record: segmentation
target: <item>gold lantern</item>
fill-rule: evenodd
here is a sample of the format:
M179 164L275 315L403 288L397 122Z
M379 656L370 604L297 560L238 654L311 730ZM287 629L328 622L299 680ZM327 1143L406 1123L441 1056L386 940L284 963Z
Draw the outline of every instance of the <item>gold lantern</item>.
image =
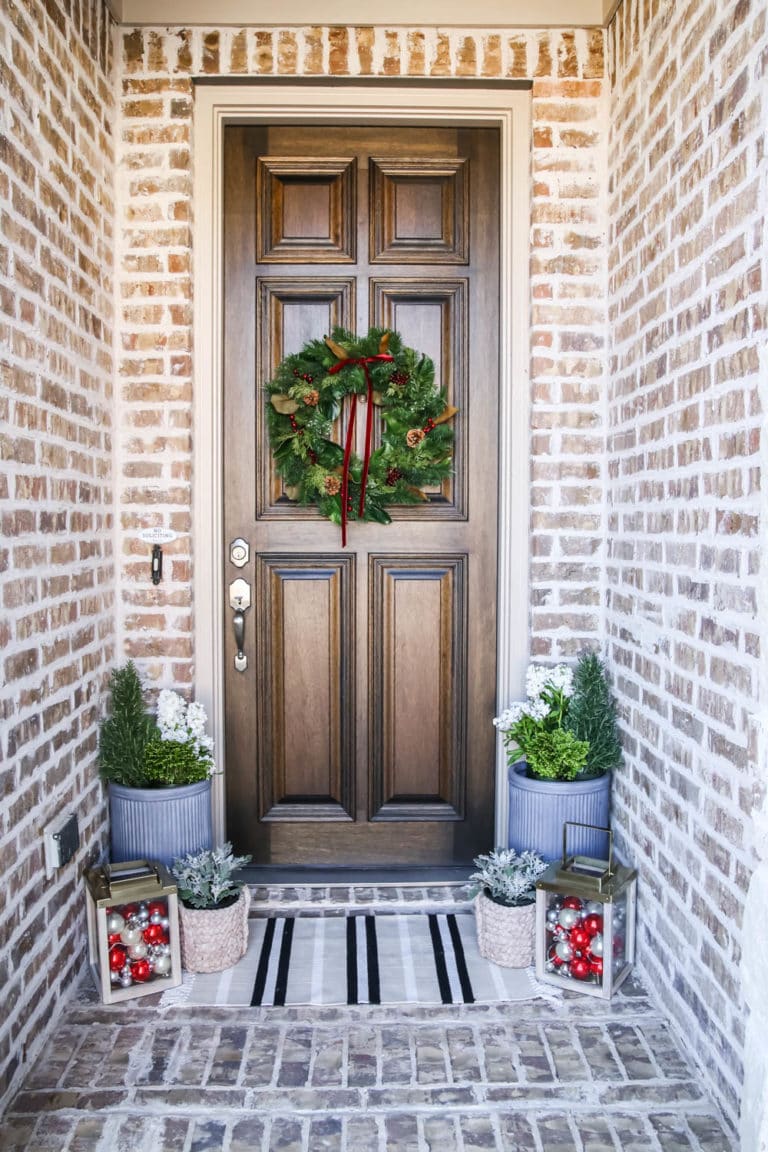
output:
M637 872L616 861L613 856L613 835L609 829L583 824L577 826L608 832L608 860L567 854L567 822L563 829L563 860L553 862L536 882L536 976L541 981L609 1000L629 973L634 960Z
M164 990L181 984L177 888L168 870L160 863L139 860L91 868L85 872L89 956L94 978L104 1003L108 1004Z

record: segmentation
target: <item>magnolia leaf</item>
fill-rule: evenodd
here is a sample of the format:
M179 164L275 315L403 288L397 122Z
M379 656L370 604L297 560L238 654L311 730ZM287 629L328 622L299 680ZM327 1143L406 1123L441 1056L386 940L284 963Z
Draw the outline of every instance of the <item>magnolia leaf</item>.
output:
M383 403L383 394L379 391L373 390L371 394L371 398L374 405L379 406Z
M289 415L293 414L299 410L299 403L284 394L275 394L271 396L271 403L277 412L284 415Z
M298 500L300 493L300 485L285 485L284 490L289 499L294 500Z
M444 410L434 421L434 424L437 425L446 422L454 417L458 413L459 409L449 405Z
M417 487L410 485L407 488L408 492L418 499L425 502L429 499L426 493Z
M379 354L387 354L390 336L390 331L385 331L381 336L378 350Z
M349 353L341 346L329 337L325 337L325 342L327 346L339 360L345 360L349 358Z

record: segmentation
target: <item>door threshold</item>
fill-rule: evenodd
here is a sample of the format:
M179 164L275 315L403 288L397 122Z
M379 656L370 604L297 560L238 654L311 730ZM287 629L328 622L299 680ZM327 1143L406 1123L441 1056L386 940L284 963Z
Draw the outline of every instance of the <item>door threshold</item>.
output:
M250 885L279 886L284 885L311 887L378 885L388 885L404 888L457 884L466 882L473 865L415 868L330 868L262 866L250 866L241 870L240 875Z

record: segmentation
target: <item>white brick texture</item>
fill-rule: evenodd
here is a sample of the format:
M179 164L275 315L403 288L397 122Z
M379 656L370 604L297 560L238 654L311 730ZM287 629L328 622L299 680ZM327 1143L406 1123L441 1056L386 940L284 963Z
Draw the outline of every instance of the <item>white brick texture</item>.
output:
M766 529L761 481L765 392L766 266L766 5L698 0L680 5L661 0L625 0L608 35L611 82L610 195L610 365L608 459L607 639L627 732L626 767L616 781L613 806L624 844L641 867L640 962L735 1122L743 1070L743 1008L739 966L751 928L741 923L745 894L756 860L752 819L765 798L766 778L758 768L758 734L765 711L765 602L758 589Z
M0 596L3 605L0 620L0 864L3 912L0 921L0 1105L24 1058L33 1055L62 998L83 969L85 920L80 871L88 854L99 851L105 839L105 807L96 769L97 723L106 675L114 656L113 494L112 489L114 147L115 94L112 22L99 0L85 0L74 7L6 0L0 18ZM46 880L42 828L50 819L74 810L82 833L77 858Z

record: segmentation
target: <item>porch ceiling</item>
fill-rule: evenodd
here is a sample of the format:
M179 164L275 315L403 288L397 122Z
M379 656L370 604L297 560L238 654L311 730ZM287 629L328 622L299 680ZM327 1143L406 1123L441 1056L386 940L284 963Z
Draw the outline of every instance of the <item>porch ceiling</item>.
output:
M536 27L575 27L608 25L620 0L540 0L534 5L528 0L478 0L469 13L463 0L422 0L415 6L408 0L391 0L385 7L355 0L336 0L327 16L314 0L285 0L280 9L280 25L334 24L367 25L434 25L443 28L451 26ZM128 25L232 25L241 26L274 24L274 4L261 0L183 0L106 0L117 22Z

